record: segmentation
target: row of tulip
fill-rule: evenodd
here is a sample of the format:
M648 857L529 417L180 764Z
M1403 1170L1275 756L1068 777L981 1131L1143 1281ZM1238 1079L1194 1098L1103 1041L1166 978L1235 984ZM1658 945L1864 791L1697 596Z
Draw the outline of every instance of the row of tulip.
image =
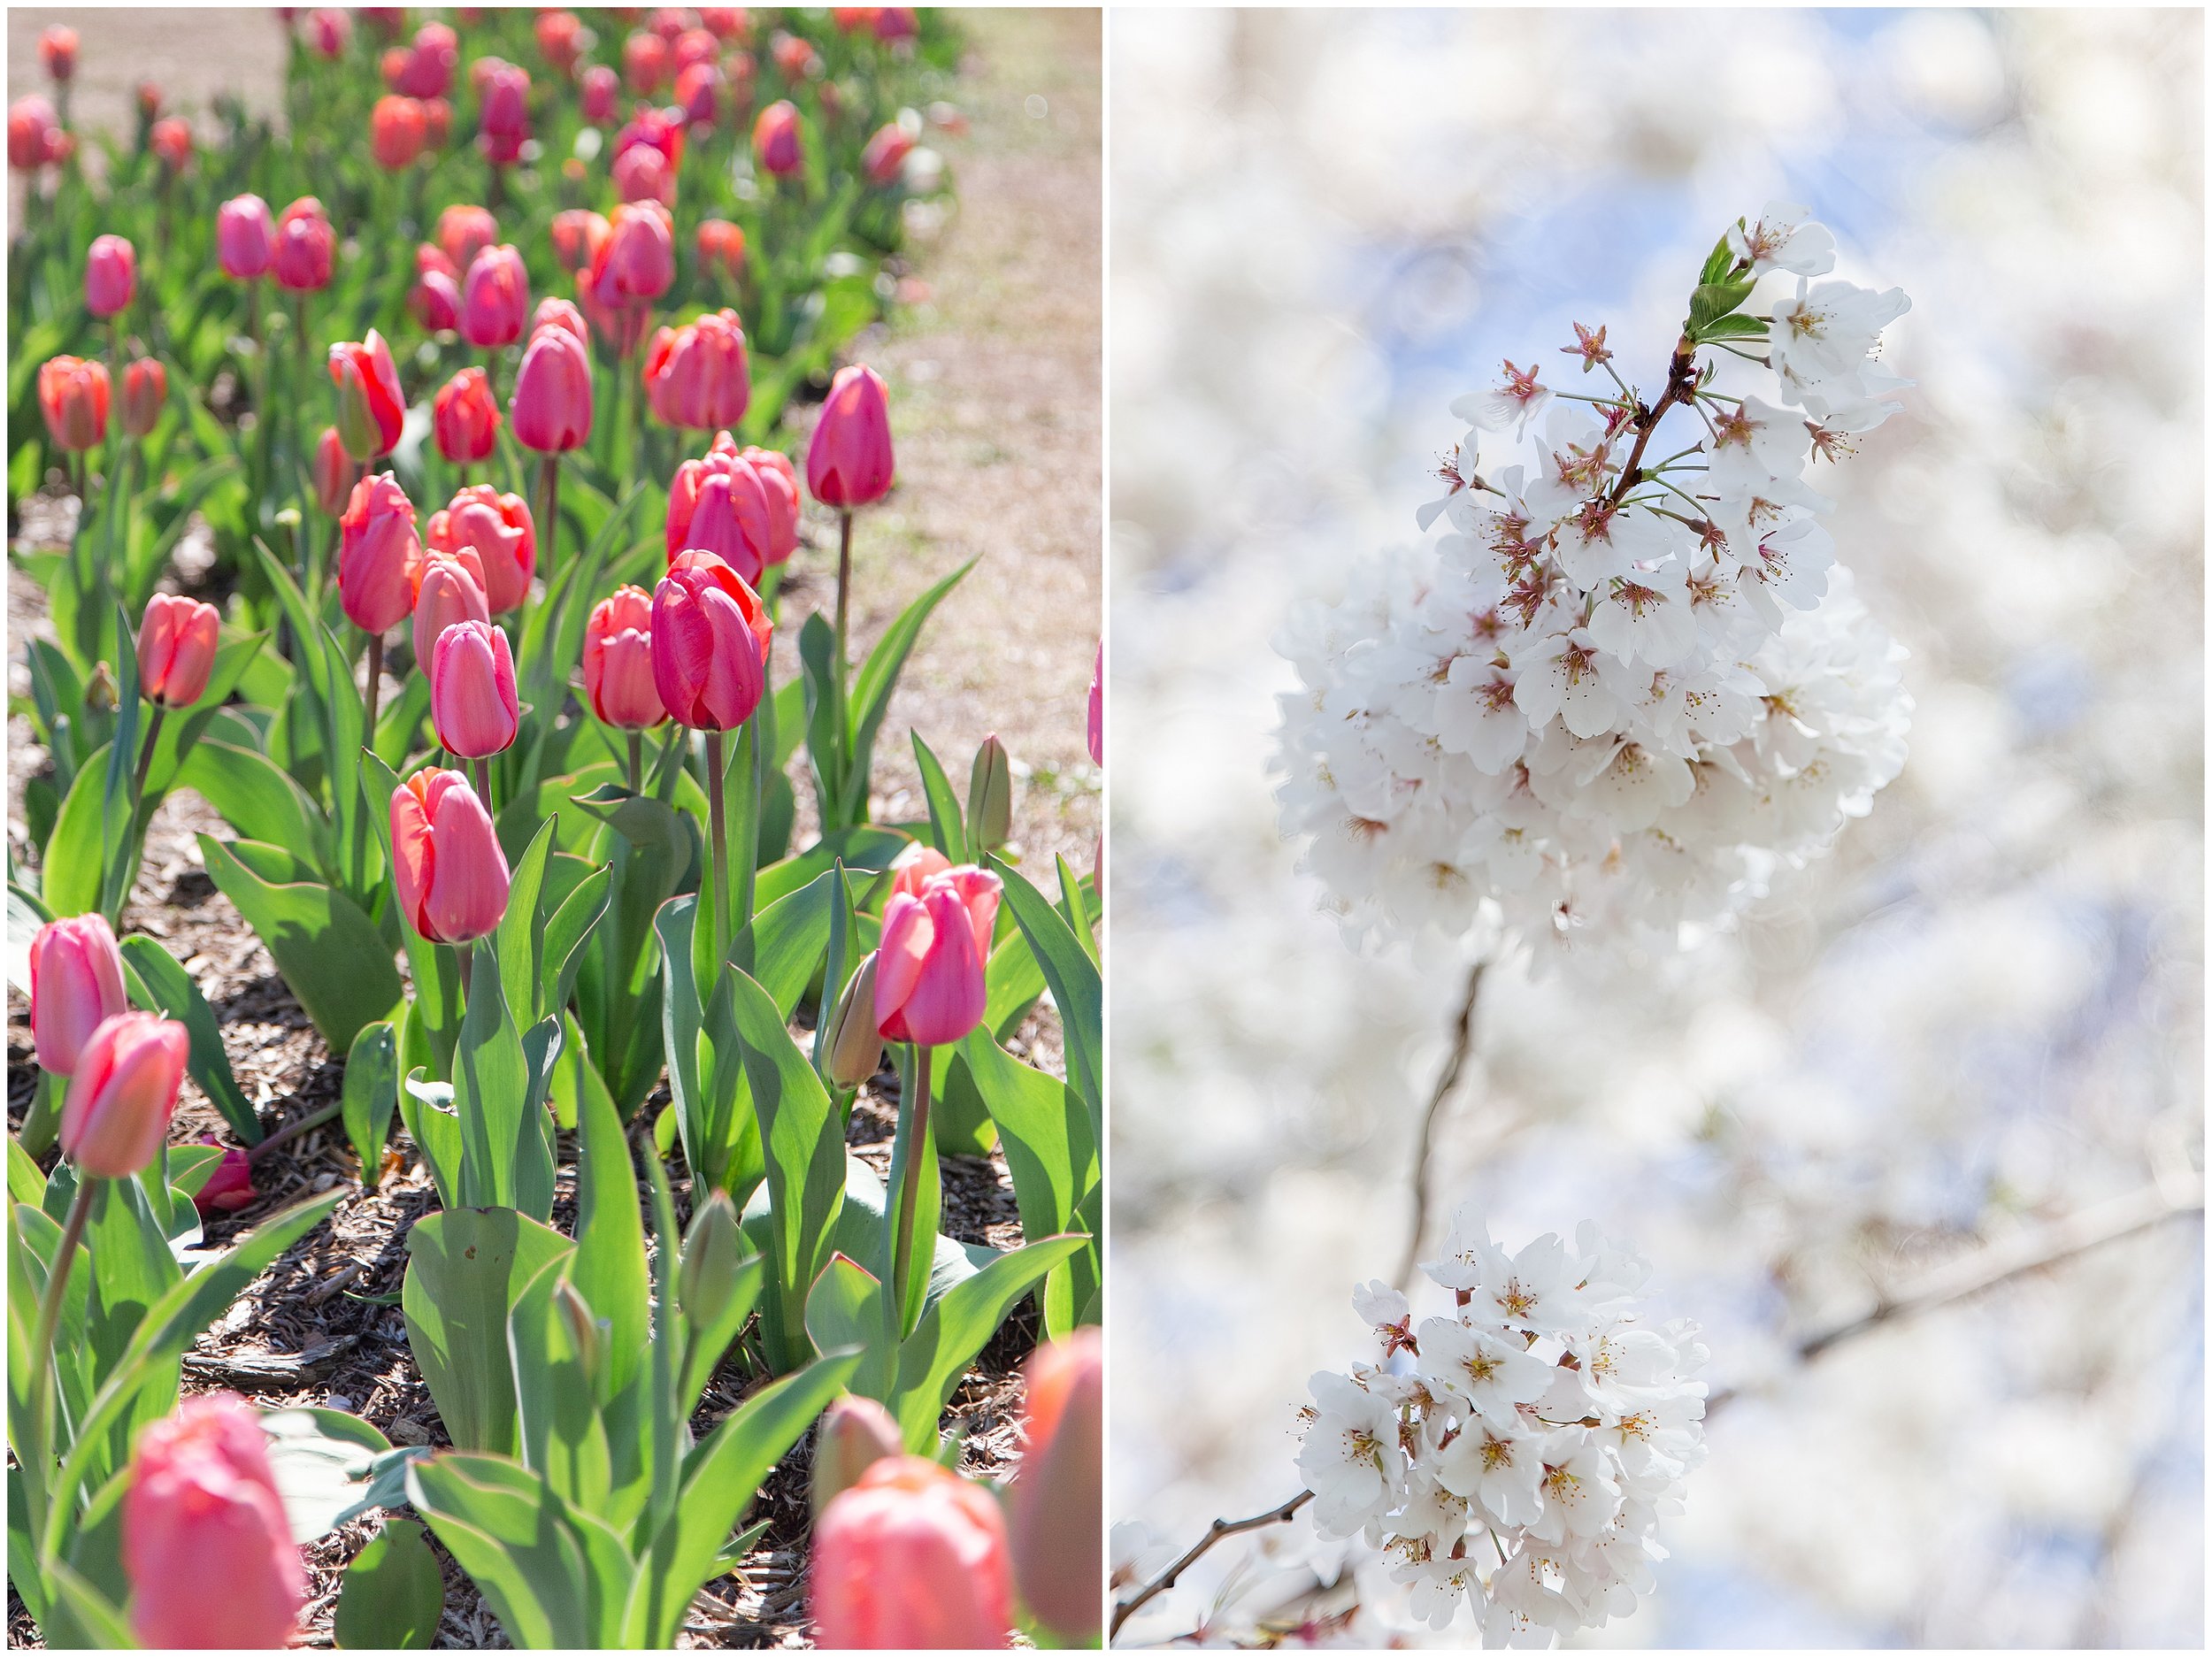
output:
M65 96L10 129L12 162L58 175L11 270L11 309L65 341L107 323L107 361L58 349L38 366L35 401L81 505L67 550L28 561L48 592L56 637L30 641L31 717L52 763L26 794L35 861L11 886L11 925L26 927L38 1087L10 1155L12 1579L51 1643L282 1644L301 1606L296 1544L374 1507L412 1512L462 1565L517 1645L672 1645L696 1591L750 1545L735 1527L762 1480L833 1400L885 1464L818 1454L814 1606L826 1641L893 1645L1097 1632L1100 1009L1096 887L1061 860L1050 898L1007 861L1011 765L995 738L977 753L964 801L917 732L926 821L876 824L870 776L892 694L924 625L964 568L914 600L857 664L849 647L854 523L895 480L886 386L865 367L838 372L798 466L772 441L787 401L874 306L780 346L765 397L733 304L651 327L676 288L672 199L745 201L697 238L748 257L722 295L770 318L821 274L889 174L841 134L915 69L911 14L866 11L772 30L744 13L658 13L622 53L632 89L649 93L657 41L693 96L635 111L617 143L612 211L549 200L549 144L596 156L591 17L549 12L527 26L551 75L480 58L474 155L426 135L460 59L448 24L394 25L372 108L356 83L372 50L342 12L296 20L288 153L234 119L228 144L189 154L209 178L323 172L324 189L273 214L260 192L195 193L153 108L100 202L68 155ZM253 1208L256 1162L335 1116L373 1186L403 1130L440 1200L405 1235L407 1340L452 1448L397 1450L354 1416L180 1399L186 1347L349 1191L269 1217L212 1260L182 1250L204 1216ZM198 836L201 857L345 1069L340 1103L272 1133L238 1084L203 989L157 939L123 926L150 822L172 791L196 793L232 832ZM946 1400L1016 1304L1034 1296L1045 1333L1014 1527L940 1462ZM394 1517L349 1568L338 1613L345 1644L427 1644L442 1598L420 1526ZM1002 1252L942 1237L939 1155L998 1146L1013 1179L1025 1240ZM784 576L808 545L808 499L835 525L834 602L798 627L796 675L775 671ZM747 171L732 73L706 104L696 70L749 32L766 35L790 116L762 110ZM396 99L421 105L425 147L365 182L316 134L356 117L381 142ZM451 203L409 269L365 251L394 223L429 236L429 190L473 165L499 210ZM898 1101L888 1180L846 1151L846 1122L864 1086ZM214 602L156 589L195 521L215 527ZM1024 1063L1002 1045L1048 994L1066 1039L1065 1080ZM241 1146L166 1142L185 1075L223 1115ZM721 1364L747 1372L746 1403L695 1444L686 1423ZM305 375L315 296L323 318L378 321L329 344L326 423ZM78 251L56 239L128 203L138 189L157 203L149 243L106 228ZM579 1209L572 1236L552 1226L556 1167L572 1142ZM810 784L816 840L796 851L795 771ZM713 440L680 461L645 418ZM324 1499L271 1506L293 1462ZM411 314L425 337L396 356L383 326ZM669 1159L687 1178L690 1221L679 1229ZM273 394L273 358L290 345L293 392Z

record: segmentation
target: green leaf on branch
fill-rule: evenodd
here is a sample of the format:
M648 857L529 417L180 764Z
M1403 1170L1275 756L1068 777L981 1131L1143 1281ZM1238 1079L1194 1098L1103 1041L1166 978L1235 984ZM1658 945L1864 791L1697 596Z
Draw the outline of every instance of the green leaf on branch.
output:
M1730 234L1724 231L1717 240L1703 265L1698 280L1698 286L1702 288L1724 282L1734 263L1734 257L1730 246Z
M1768 318L1740 313L1734 313L1716 318L1698 331L1697 336L1701 342L1738 338L1766 338L1769 333Z
M1693 293L1687 327L1694 337L1698 336L1717 319L1733 311L1747 298L1755 283L1748 278L1701 284Z

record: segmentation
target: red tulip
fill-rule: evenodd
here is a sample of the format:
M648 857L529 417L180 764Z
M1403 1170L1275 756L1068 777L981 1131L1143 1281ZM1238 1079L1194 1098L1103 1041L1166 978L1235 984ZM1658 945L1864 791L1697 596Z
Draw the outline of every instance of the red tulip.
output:
M594 65L586 68L580 80L581 107L586 120L595 125L605 125L615 118L620 83L615 71L606 65Z
M144 1648L282 1648L291 1644L307 1584L267 1457L266 1438L255 1411L236 1396L224 1393L184 1399L173 1416L149 1424L139 1438L122 1506L122 1556L131 1588L131 1629Z
M555 296L549 296L541 301L533 316L531 331L534 335L541 327L554 327L566 332L582 347L588 350L589 338L583 318L574 304Z
M511 165L519 158L523 143L530 137L528 74L518 66L501 63L488 74L480 89L479 149L494 165Z
M680 164L685 141L685 124L675 112L641 105L617 134L614 146L616 156L638 147L649 147L658 152L672 168Z
M609 234L595 256L591 267L595 299L610 307L649 303L665 294L674 279L672 222L667 211L655 203L641 203L619 205L609 219Z
M686 9L679 7L662 7L655 10L648 19L648 28L665 43L672 44L690 24L690 14Z
M777 518L769 487L752 464L738 453L733 439L723 432L703 458L684 461L672 482L664 541L671 564L686 550L707 551L727 564L748 583L755 582L772 560Z
M701 274L718 269L733 281L741 273L745 258L746 245L743 229L730 220L710 218L701 222L696 231L696 249Z
M568 209L556 214L551 222L551 236L557 264L572 274L588 267L611 230L605 217L588 209Z
M895 121L884 126L872 135L864 150L861 163L863 172L871 182L879 187L888 186L899 178L907 157L915 146L915 138Z
M457 280L444 269L434 267L420 271L406 301L411 312L427 333L451 332L461 326L462 295Z
M764 560L767 565L780 565L787 562L797 548L801 502L796 471L788 456L781 452L749 446L741 457L752 464L765 489L771 513L770 543Z
M135 96L142 120L150 124L159 116L162 104L162 92L157 83L150 78L141 80L135 88Z
M691 124L710 126L718 119L719 93L724 78L718 65L710 60L693 63L680 70L675 81L674 98Z
M257 280L269 269L275 249L275 228L268 207L259 196L246 194L226 202L218 210L218 250L220 267L231 278L242 280Z
M377 165L388 171L400 171L412 165L428 143L428 119L424 105L417 99L397 96L380 96L373 108L371 121L372 155Z
M534 569L535 549L534 525L530 510L519 495L500 493L490 484L476 484L459 490L449 505L431 517L426 533L430 548L443 552L468 547L476 552L483 572L483 586L490 612L496 615L515 608L524 602Z
M96 913L49 921L34 935L29 947L30 1017L38 1065L53 1075L73 1075L92 1035L104 1021L127 1009L119 947L107 921Z
M457 545L449 550L432 550L426 552L414 608L412 638L417 664L427 677L432 670L437 643L447 629L467 620L488 624L490 610L480 556L472 546Z
M185 597L157 593L150 600L143 615L136 648L141 694L159 705L173 708L190 706L204 693L213 665L219 641L219 618L213 605Z
M505 914L511 876L488 812L460 771L427 768L405 779L393 793L389 811L396 891L403 912L416 932L431 943L469 942L494 932Z
M511 244L483 248L470 265L463 291L461 329L464 339L480 349L495 349L521 340L529 309L527 278L520 256Z
M484 460L493 450L500 417L485 370L472 365L459 371L434 395L432 429L441 455L449 463L465 465Z
M127 309L134 294L136 270L133 243L120 235L104 234L95 239L88 251L84 283L86 306L95 318L106 319Z
M307 196L291 203L278 220L273 272L278 286L293 292L319 291L330 282L337 235L317 198Z
M64 1104L58 1135L62 1152L82 1175L120 1179L141 1171L151 1162L164 1142L188 1058L190 1038L184 1025L148 1012L123 1011L107 1017L95 1029L80 1053Z
M362 343L341 342L330 347L329 371L338 390L336 426L349 456L364 463L388 455L398 443L403 430L406 407L389 349L380 334L372 328Z
M79 48L79 37L73 28L61 25L51 25L42 32L38 42L38 52L48 73L57 83L66 83L73 78Z
M1010 1534L1015 1576L1025 1605L1048 1628L1070 1645L1094 1644L1100 1620L1102 1491L1102 1347L1098 1329L1088 1326L1037 1349L1026 1363L1023 1458L1012 1488Z
M764 694L772 626L755 592L726 562L710 553L688 550L678 556L656 589L651 613L651 646L656 686L672 718L691 729L735 729L753 715Z
M580 34L582 27L579 19L571 12L557 11L541 13L534 27L537 43L541 55L549 66L565 77L571 73L580 55Z
M698 430L713 430L740 423L749 400L749 380L745 340L736 312L727 309L706 314L678 328L659 330L645 357L643 374L649 403L655 416L667 425Z
M165 402L166 379L165 365L157 359L142 358L133 361L126 369L124 386L119 406L119 416L125 433L134 438L142 438L153 429Z
M149 132L149 145L157 157L173 172L182 172L190 163L194 147L190 125L181 118L170 117L156 121Z
M327 517L337 518L346 510L354 486L353 472L355 462L346 453L334 426L326 427L316 443L311 467L319 509Z
M825 1649L987 1649L1005 1646L1012 1622L1011 1583L1005 1522L993 1495L926 1457L902 1456L877 1461L826 1507L815 1528L810 1591L818 1644Z
M568 451L580 446L589 436L593 416L591 368L584 344L565 325L541 324L535 328L525 351L508 411L517 442L540 453Z
M334 60L343 54L350 37L351 24L349 13L343 10L326 8L312 11L308 17L308 37L311 47L319 56L327 60Z
M518 731L518 698L511 649L505 633L481 621L465 621L448 626L438 635L430 665L433 724L442 747L457 756L474 759L502 752L512 744Z
M65 450L81 451L97 447L104 441L111 395L110 373L102 363L58 355L41 365L37 381L38 400L51 442Z
M756 120L753 141L757 160L763 170L774 177L787 177L799 173L803 163L798 111L788 100L780 100L765 108Z
M622 52L625 81L632 92L641 98L653 96L666 80L668 70L668 44L655 34L640 30L633 33L625 41Z
M807 480L810 492L820 503L846 511L880 499L892 486L895 468L889 429L885 381L870 368L855 364L838 372L810 438L807 459Z
M749 20L746 9L741 7L703 7L698 10L702 27L719 41L745 38L749 31Z
M479 205L463 203L448 206L440 215L435 240L457 272L468 270L480 252L497 243L499 234L496 219L489 211Z
M970 865L959 865L926 878L918 896L895 891L884 911L874 1009L879 1032L887 1040L907 1040L931 1047L956 1043L980 1023L986 1005L984 978L1001 890L999 878Z
M252 1181L252 1163L246 1153L236 1148L226 1149L215 1170L192 1195L194 1206L204 1220L218 1213L234 1212L250 1206L258 1198ZM209 1145L219 1144L212 1137L204 1136L196 1143Z
M649 147L635 147L617 153L611 170L611 177L622 203L653 201L668 207L674 204L677 176L660 152Z
M655 682L651 645L652 599L640 587L625 585L595 606L588 618L583 649L582 671L587 698L595 715L604 723L624 729L641 729L660 724L668 715Z
M423 572L424 554L417 532L415 510L391 472L362 478L352 488L349 502L340 521L341 535L337 577L343 614L371 636L380 637L413 610Z

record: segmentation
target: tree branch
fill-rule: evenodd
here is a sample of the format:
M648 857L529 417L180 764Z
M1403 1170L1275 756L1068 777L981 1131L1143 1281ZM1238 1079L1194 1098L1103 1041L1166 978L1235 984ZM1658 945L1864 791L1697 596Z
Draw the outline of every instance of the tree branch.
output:
M1479 960L1471 967L1456 1022L1453 1047L1436 1083L1421 1123L1412 1171L1412 1219L1405 1253L1394 1281L1402 1292L1413 1277L1425 1231L1429 1204L1433 1132L1441 1108L1456 1085L1473 1046L1473 1029L1479 993L1486 963Z
M1117 1635L1125 1621L1156 1595L1172 1587L1183 1571L1225 1537L1289 1521L1313 1496L1311 1490L1302 1490L1280 1506L1251 1517L1232 1521L1216 1518L1203 1537L1160 1576L1145 1584L1134 1596L1117 1606L1109 1631L1110 1637Z

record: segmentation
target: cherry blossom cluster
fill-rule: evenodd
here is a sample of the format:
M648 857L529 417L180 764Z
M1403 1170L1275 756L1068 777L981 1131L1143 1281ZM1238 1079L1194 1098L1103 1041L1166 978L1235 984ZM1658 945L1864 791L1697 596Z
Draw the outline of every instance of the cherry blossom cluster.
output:
M1354 1308L1381 1337L1381 1362L1314 1375L1299 1468L1313 1493L1315 1522L1325 1536L1358 1537L1394 1559L1391 1577L1407 1587L1411 1615L1442 1630L1469 1601L1486 1645L1548 1646L1555 1636L1632 1612L1637 1597L1653 1590L1658 1521L1679 1512L1683 1477L1702 1461L1706 1384L1692 1378L1708 1357L1694 1323L1645 1322L1636 1299L1650 1271L1641 1257L1583 1223L1572 1247L1548 1233L1510 1255L1492 1241L1480 1216L1463 1205L1441 1256L1422 1270L1456 1298L1456 1313L1414 1323L1406 1296L1377 1281L1354 1292Z
M1834 238L1796 208L1773 203L1756 221L1731 227L1707 261L1660 391L1644 393L1620 377L1603 328L1576 324L1568 373L1602 394L1554 387L1540 366L1505 365L1502 385L1452 404L1472 428L1439 470L1448 492L1417 515L1424 533L1442 518L1442 535L1355 572L1340 601L1297 605L1276 646L1297 665L1304 689L1282 698L1279 805L1286 833L1312 838L1304 860L1354 932L1391 938L1498 929L1539 947L1634 930L1673 934L1720 923L1763 894L1772 868L1819 853L1901 768L1911 703L1901 687L1902 651L1858 602L1820 514L1832 504L1807 479L1902 406L1889 395L1907 384L1879 366L1880 331L1909 307L1905 295L1832 280ZM1779 291L1764 317L1741 309L1760 288Z

